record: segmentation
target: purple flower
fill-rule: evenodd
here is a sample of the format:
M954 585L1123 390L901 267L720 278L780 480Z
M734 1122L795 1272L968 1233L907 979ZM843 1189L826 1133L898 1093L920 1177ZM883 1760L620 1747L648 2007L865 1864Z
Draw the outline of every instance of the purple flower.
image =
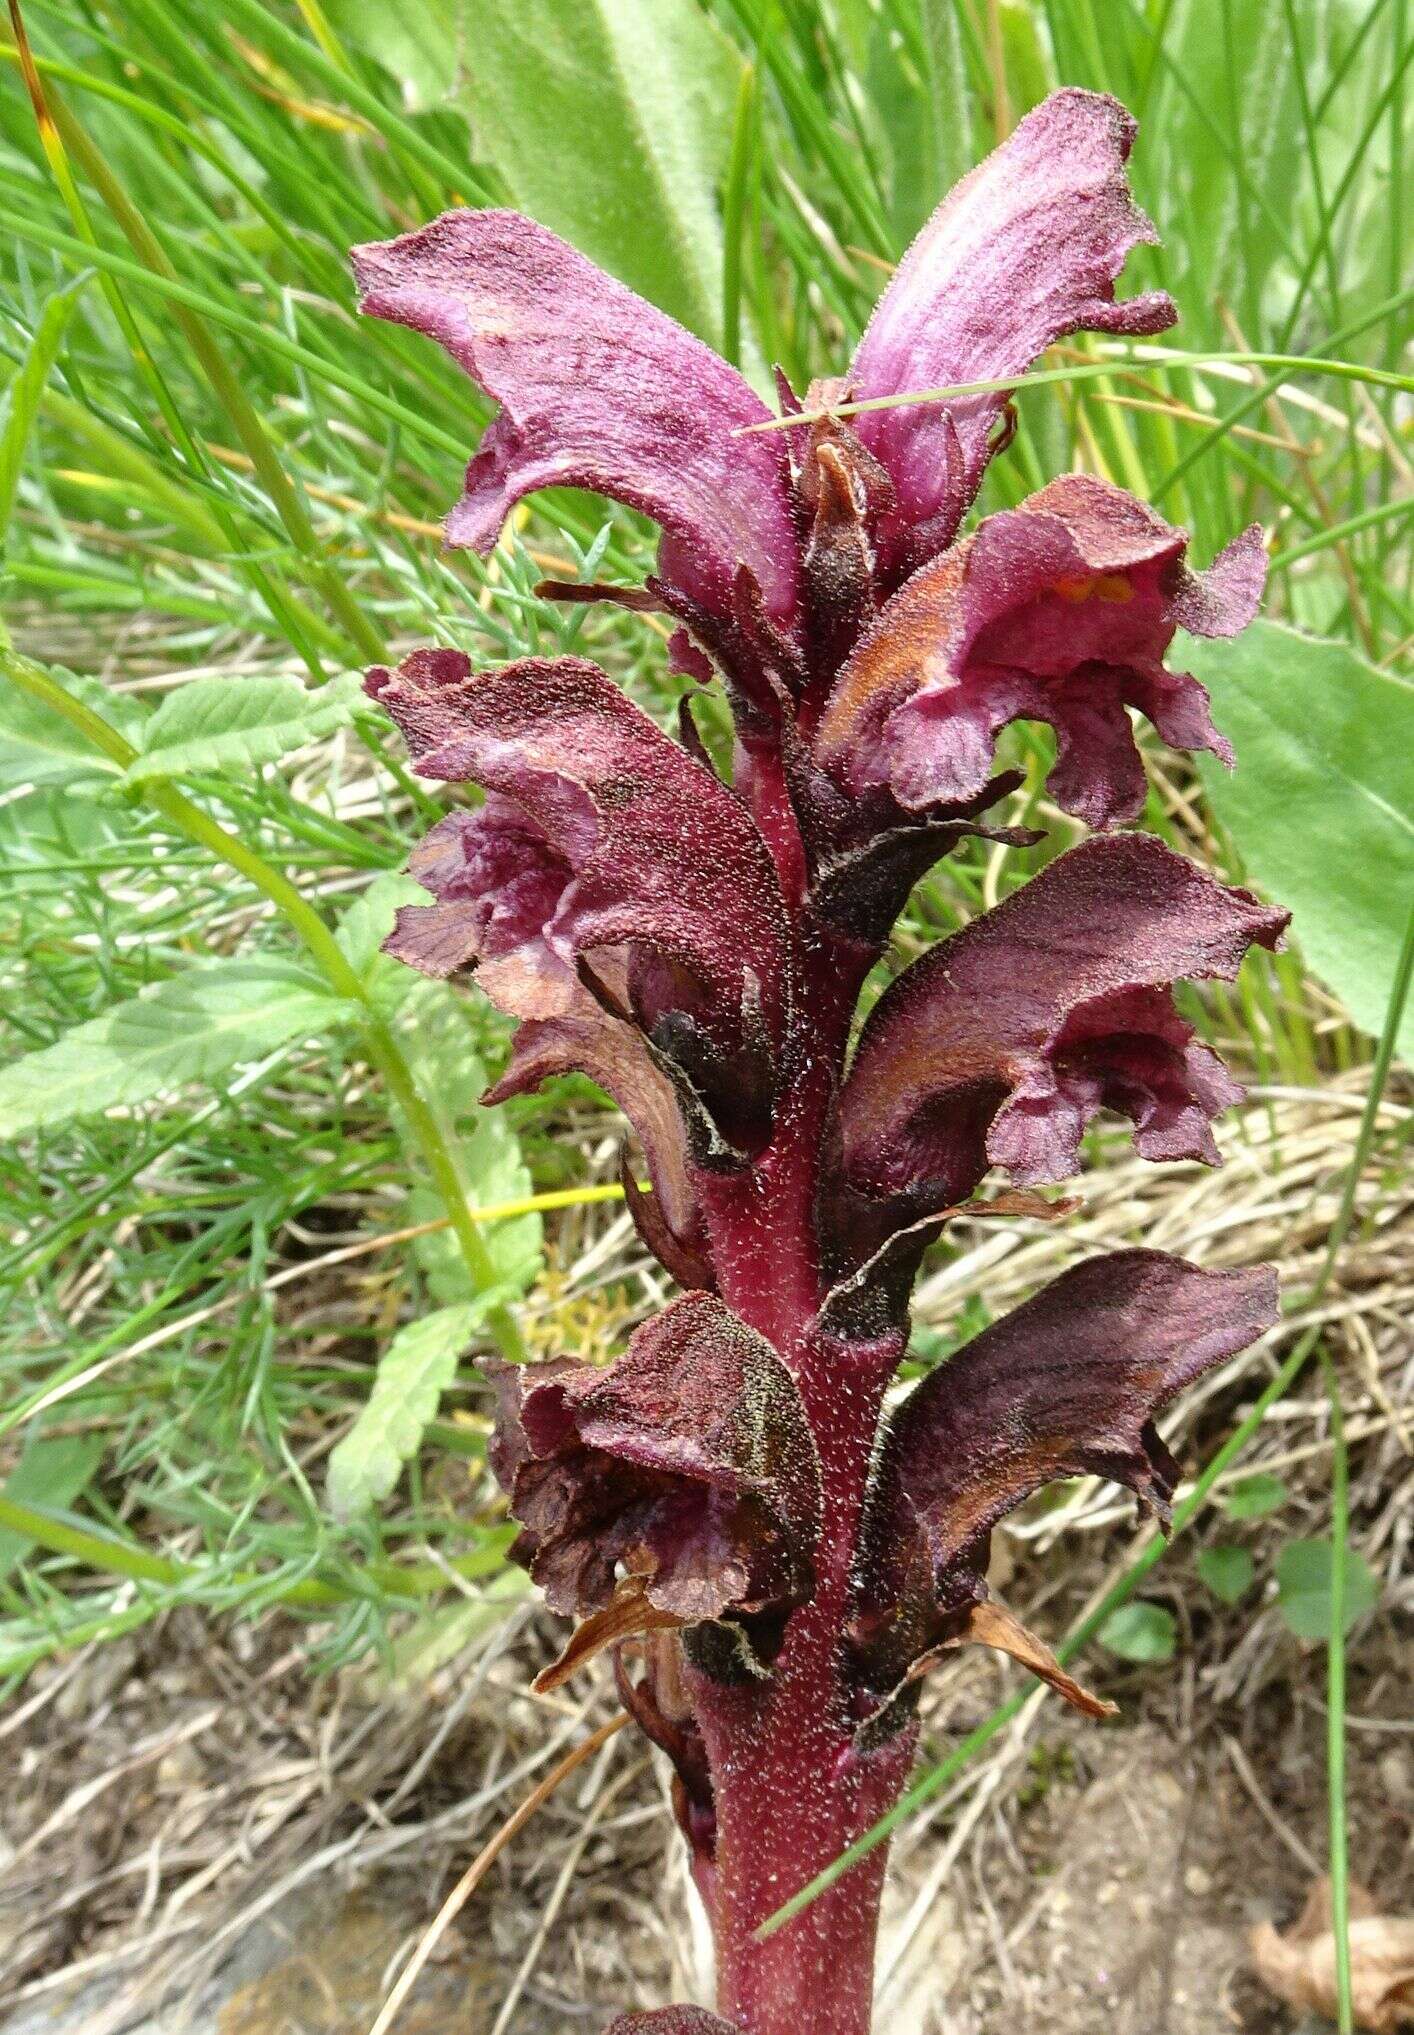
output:
M1218 1161L1211 1123L1242 1092L1173 1001L1180 980L1232 979L1252 946L1277 946L1288 916L1134 832L1089 839L896 975L851 1043L859 995L916 880L969 837L1022 846L1042 838L986 817L1021 779L991 774L998 731L1021 718L1055 730L1054 799L1096 828L1134 820L1146 793L1131 709L1173 747L1231 757L1196 680L1164 665L1176 633L1233 634L1255 612L1265 568L1259 532L1239 535L1205 573L1188 566L1186 535L1106 481L1075 473L960 535L987 463L1008 440L1005 389L837 416L842 403L1016 377L1064 333L1161 331L1174 315L1162 293L1115 301L1115 282L1133 245L1153 236L1124 178L1134 125L1112 99L1069 89L1044 102L939 208L885 292L846 375L797 396L781 380L782 431L735 370L537 225L504 213L460 213L355 257L364 309L433 336L502 407L469 467L448 540L490 548L512 503L551 481L592 486L654 516L664 534L645 589L550 586L547 593L670 611L675 668L724 683L737 724L731 783L722 782L685 712L675 742L583 659L530 660L480 674L460 652L427 649L369 677L424 776L483 787L484 802L451 809L411 858L430 902L401 910L388 950L438 978L470 974L520 1026L492 1102L578 1068L615 1096L639 1138L650 1187L622 1178L642 1241L687 1292L640 1326L613 1364L490 1365L500 1404L490 1458L523 1531L513 1552L575 1628L544 1688L608 1650L625 1708L673 1764L675 1808L717 1939L719 2018L686 2007L624 2018L612 2035L867 2035L882 1849L768 1939L760 1924L896 1802L911 1768L918 1685L946 1649L979 1642L1007 1654L1092 1716L1110 1714L986 1589L990 1535L1002 1519L1052 1479L1090 1473L1122 1482L1163 1519L1178 1474L1154 1419L1193 1380L1252 1342L1275 1317L1274 1280L1263 1270L1206 1270L1142 1249L1089 1260L987 1330L885 1411L908 1336L908 1288L924 1248L958 1212L1063 1217L1029 1189L1079 1171L1083 1132L1101 1111L1127 1118L1144 1159ZM994 1168L1016 1184L971 1202Z

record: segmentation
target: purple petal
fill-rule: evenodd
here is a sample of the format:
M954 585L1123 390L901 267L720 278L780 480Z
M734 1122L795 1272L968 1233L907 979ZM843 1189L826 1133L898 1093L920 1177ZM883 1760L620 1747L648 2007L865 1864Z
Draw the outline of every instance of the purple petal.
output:
M640 1196L635 1184L629 1199L640 1234L681 1285L696 1287L713 1285L708 1241L689 1176L687 1136L675 1089L632 1026L614 1018L576 985L576 1000L567 1012L547 1020L523 1023L515 1034L509 1068L482 1099L488 1106L531 1091L551 1076L581 1071L611 1095L629 1121L641 1145L654 1191L651 1197Z
M1116 304L1113 288L1133 245L1156 239L1152 225L1131 199L1124 167L1137 129L1130 115L1110 97L1069 87L1054 94L1023 119L1009 138L954 189L916 239L873 314L847 379L852 398L863 399L1019 376L1056 340L1081 330L1135 335L1162 332L1178 315L1168 295L1156 291ZM852 427L892 477L899 504L889 537L898 576L949 543L980 482L1005 394L998 392L856 415Z
M1266 564L1259 530L1245 532L1202 574L1184 564L1187 536L1125 492L1088 475L1069 475L1053 482L1018 508L985 519L970 538L918 572L886 606L846 664L830 696L814 744L818 761L855 794L880 785L913 810L976 797L986 783L998 730L1015 719L1042 720L1057 731L1057 760L1049 788L1062 807L1098 826L1133 820L1143 805L1147 785L1125 708L1139 707L1173 748L1210 750L1230 764L1232 750L1211 724L1206 691L1190 676L1162 668L1177 626L1207 634L1236 634L1255 614Z
M415 233L352 251L363 312L406 325L436 340L502 408L467 468L465 492L447 520L448 543L490 551L514 502L535 489L564 483L593 489L644 512L664 529L660 577L713 614L728 613L738 568L751 572L771 616L786 626L795 622L799 566L783 449L774 433L738 438L741 429L771 416L739 374L670 318L623 286L547 229L514 212L452 211Z
M871 1196L908 1196L917 1212L960 1202L991 1163L1004 1164L1022 1183L1063 1178L1078 1170L1080 1135L1101 1106L1119 1110L1135 1123L1137 1148L1145 1158L1216 1158L1209 1120L1242 1093L1174 1010L1167 987L1180 977L1232 979L1251 943L1275 947L1289 916L1217 881L1149 836L1121 835L1093 839L1059 858L1006 901L939 945L896 980L868 1017L842 1096L840 1116L844 1172L849 1187Z
M926 1552L931 1593L939 1613L948 1614L984 1598L991 1530L1032 1493L1055 1479L1092 1473L1130 1486L1145 1508L1165 1513L1179 1473L1153 1426L1156 1415L1186 1386L1255 1340L1277 1318L1277 1280L1269 1267L1211 1272L1154 1251L1128 1250L1078 1265L979 1336L917 1386L892 1422L881 1459L867 1567L866 1625L906 1587L904 1579L916 1569L915 1546Z
M673 742L595 666L579 659L530 660L481 676L461 652L415 651L395 673L370 673L369 689L399 722L420 775L481 782L495 795L479 813L443 820L414 857L413 872L436 893L435 906L404 908L391 950L433 973L477 961L480 981L505 1010L534 1019L570 1014L579 1008L579 974L589 957L600 985L701 1082L709 1085L723 1069L741 1089L769 1087L769 1061L784 1036L787 997L785 912L770 854L743 805L706 766Z
M771 1346L710 1295L695 1292L679 1299L634 1334L624 1355L606 1370L568 1360L547 1366L488 1366L501 1398L491 1461L525 1530L514 1550L557 1610L582 1614L601 1610L614 1597L619 1562L655 1608L688 1623L720 1618L725 1613L782 1615L811 1594L820 1501L819 1462L794 1382Z

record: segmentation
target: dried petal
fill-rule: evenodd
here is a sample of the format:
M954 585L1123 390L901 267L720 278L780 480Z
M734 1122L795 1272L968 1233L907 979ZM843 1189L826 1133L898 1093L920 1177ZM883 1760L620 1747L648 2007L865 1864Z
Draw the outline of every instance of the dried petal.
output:
M1350 1914L1349 1943L1352 2005L1355 2025L1376 2035L1393 2035L1414 2023L1414 1917L1381 1914L1372 1896L1352 1882L1349 1895ZM1291 1930L1282 1935L1268 1922L1252 1932L1251 1943L1255 1968L1267 1987L1296 2010L1336 2020L1338 1992L1330 1883L1324 1878L1313 1886L1304 1911Z
M1245 890L1226 887L1149 836L1125 835L1093 839L1066 853L1011 897L938 946L896 980L869 1015L842 1095L840 1113L844 1177L851 1188L874 1197L903 1196L916 1215L965 1199L990 1164L1005 1165L1022 1184L1061 1179L1078 1170L1080 1135L1101 1107L1113 1108L1132 1119L1138 1151L1148 1159L1217 1158L1209 1121L1242 1093L1174 1008L1167 986L1180 977L1233 977L1250 943L1275 947L1289 915L1262 905Z
M1234 541L1206 574L1193 573L1183 561L1188 538L1127 493L1091 476L1067 475L1019 506L984 520L971 537L917 573L884 609L845 666L831 694L815 743L816 758L852 793L884 785L911 810L975 797L985 786L996 735L1005 724L1021 718L1048 722L1057 732L1057 760L1049 787L1059 804L1097 826L1132 819L1145 801L1145 776L1125 707L1144 711L1172 748L1210 751L1231 763L1231 749L1212 726L1205 689L1190 675L1165 671L1162 662L1178 626L1206 635L1234 635L1254 617L1264 580L1266 556L1256 527Z
M1098 1721L1118 1714L1118 1705L1095 1696L1066 1673L1048 1647L999 1602L987 1598L966 1607L959 1630L915 1660L904 1679L910 1683L924 1678L945 1654L969 1644L981 1644L1008 1655L1059 1693L1073 1708Z
M639 1582L644 1602L685 1622L764 1613L777 1618L811 1594L820 1498L818 1461L794 1382L770 1346L713 1296L686 1294L637 1331L623 1356L607 1370L568 1360L544 1367L494 1366L500 1405L491 1461L525 1529L514 1550L557 1610L583 1615L600 1611L615 1597L617 1563Z
M862 399L1018 376L1055 340L1080 330L1149 335L1171 326L1177 313L1165 292L1153 292L1116 304L1113 288L1133 245L1156 239L1152 225L1132 202L1124 169L1137 129L1130 115L1110 97L1069 87L1054 94L1024 118L1008 139L953 190L921 232L877 305L847 378L851 396ZM1004 391L861 414L852 419L855 432L891 475L898 498L897 516L884 520L882 532L897 579L950 542L985 470L993 428L1005 405Z
M899 1614L918 1621L907 1601L926 1562L926 1587L936 1613L944 1620L983 1600L992 1529L1000 1519L1054 1479L1092 1473L1130 1486L1144 1507L1165 1513L1179 1474L1153 1423L1158 1412L1195 1379L1255 1340L1276 1319L1276 1281L1270 1268L1208 1271L1152 1250L1127 1250L1078 1265L972 1341L916 1387L893 1420L884 1444L869 1524L859 1624L865 1630Z
M716 1835L714 1799L708 1755L686 1686L681 1638L676 1631L661 1629L638 1640L632 1650L643 1659L644 1672L636 1678L630 1674L626 1647L616 1648L614 1666L616 1687L624 1706L650 1741L667 1755L675 1770L673 1801L676 1816L690 1847L701 1890L711 1911L710 1889L700 1877L714 1853Z
M539 487L568 484L594 489L649 515L664 531L660 577L715 614L729 612L737 569L749 569L772 616L787 625L795 619L799 567L784 455L776 434L734 435L771 415L741 376L700 341L544 227L514 212L459 210L403 237L352 250L363 313L404 324L436 340L502 408L467 468L464 494L447 519L447 542L489 552L513 503Z
M593 665L580 659L530 660L479 676L458 651L416 651L393 673L375 670L368 688L398 720L420 775L477 781L496 795L477 813L453 813L432 832L411 865L439 901L401 911L390 949L435 974L476 961L486 991L511 1014L537 1019L572 1015L580 1006L586 956L593 963L594 983L689 1072L698 1087L759 1114L769 1109L770 1063L786 1025L785 914L770 854L741 802L702 764L669 739Z

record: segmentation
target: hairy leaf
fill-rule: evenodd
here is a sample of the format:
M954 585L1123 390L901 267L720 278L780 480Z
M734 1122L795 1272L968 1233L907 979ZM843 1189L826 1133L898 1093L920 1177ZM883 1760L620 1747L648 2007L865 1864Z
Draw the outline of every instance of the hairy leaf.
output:
M212 773L239 773L274 760L349 723L362 705L362 674L344 672L316 691L287 675L234 679L221 676L195 679L168 694L145 728L142 752L125 773L129 782Z
M345 1519L392 1493L404 1463L416 1452L428 1423L434 1418L442 1395L455 1376L459 1360L487 1303L484 1295L479 1302L466 1302L444 1307L400 1329L380 1359L370 1397L347 1434L331 1453L325 1489L334 1515Z
M553 0L411 0L393 10L366 0L341 0L335 12L355 41L409 82L423 106L453 107L468 116L475 156L498 172L513 202L705 338L720 336L722 236L714 193L727 159L739 60L693 0Z
M199 964L64 1034L55 1044L24 1056L0 1072L0 1136L7 1137L152 1098L192 1081L212 1081L293 1038L318 1034L349 1020L353 1007L330 994L293 962L270 956Z
M121 775L118 766L102 755L71 723L10 681L0 678L0 794L26 786L66 785ZM82 704L105 718L131 740L139 741L147 715L135 700L97 681L54 666L54 677Z

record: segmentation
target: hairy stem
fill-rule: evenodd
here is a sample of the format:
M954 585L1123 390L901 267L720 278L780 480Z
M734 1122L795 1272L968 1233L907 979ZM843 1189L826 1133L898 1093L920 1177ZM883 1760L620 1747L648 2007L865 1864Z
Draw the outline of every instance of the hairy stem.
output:
M818 1316L829 1278L820 1258L817 1187L857 980L842 958L816 939L804 939L799 1028L806 1042L793 1077L784 1081L773 1143L752 1167L701 1181L723 1299L771 1342L794 1373L819 1456L824 1507L812 1600L793 1614L767 1680L697 1652L688 1679L710 1764L716 1820L715 1864L710 1883L721 2013L751 2035L867 2035L871 2025L875 1941L886 1856L882 1848L789 1929L765 1940L757 1932L801 1878L824 1869L894 1805L913 1762L914 1734L907 1726L874 1750L860 1750L846 1629L866 1485L884 1391L899 1356L897 1341L846 1344L823 1331Z

